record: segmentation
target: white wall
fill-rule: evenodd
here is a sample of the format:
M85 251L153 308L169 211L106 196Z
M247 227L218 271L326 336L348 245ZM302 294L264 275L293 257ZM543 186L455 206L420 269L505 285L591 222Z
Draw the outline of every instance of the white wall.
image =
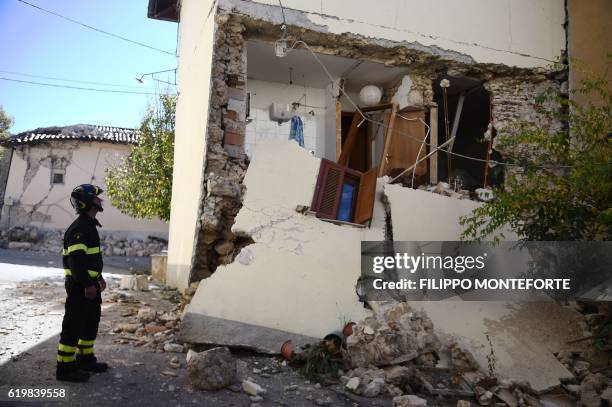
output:
M282 2L286 8L304 11L307 17L300 24L339 34L348 32L368 37L421 44L464 54L481 63L502 63L510 66L531 67L544 67L557 58L565 46L565 35L562 25L564 21L564 0L558 0L406 0L387 0L376 2L368 0L335 0L331 1L295 0L286 0ZM275 24L282 21L280 13L259 13L259 18L274 19ZM256 3L278 6L278 0L251 0ZM237 4L240 0L227 0L221 3ZM292 25L294 16L289 12L287 15Z
M270 104L275 103L289 104L301 100L300 103L323 108L299 107L296 112L301 118L304 124L304 142L306 150L313 150L318 158L325 155L325 139L329 136L335 140L335 133L326 136L325 123L327 115L332 114L335 118L335 108L326 106L327 101L324 89L292 85L285 83L271 82L249 79L247 85L251 103L250 116L252 120L246 127L245 150L250 158L258 141L265 140L288 140L290 133L290 121L279 124L274 121L270 120L269 111ZM314 110L314 117L307 113Z
M370 314L358 300L354 290L360 273L360 245L362 240L383 240L385 212L380 200L376 200L371 228L360 228L332 224L311 216L302 215L295 211L296 205L310 205L321 161L289 141L262 141L258 145L245 177L246 193L243 206L237 216L232 231L237 234L247 234L256 242L244 248L232 264L220 266L212 276L201 281L187 312L252 324L308 336L321 337L332 331L342 329L344 322L361 320Z
M195 239L202 193L204 160L206 149L205 139L208 116L215 22L216 9L209 13L213 0L182 0L181 5L178 80L179 96L176 113L173 183L167 271L167 284L174 287L185 288L188 284L190 270L194 253Z
M123 158L129 155L130 147L126 145L92 142L58 141L40 145L26 146L25 155L16 150L13 156L5 196L5 202L14 201L14 205L5 205L3 209L2 226L7 227L26 224L47 229L64 229L75 219L75 212L69 201L70 194L75 186L85 183L91 183L107 190L104 179L106 168L114 166ZM106 231L118 231L152 233L167 235L168 224L157 219L150 220L138 219L125 215L112 205L104 192L101 196L104 201L104 211L97 216ZM65 170L65 184L51 184L51 167L47 164L38 164L52 152L54 154L72 154ZM24 216L24 212L30 212L34 209L36 214L31 217ZM26 178L26 171L32 175ZM28 158L30 162L30 171L28 167Z

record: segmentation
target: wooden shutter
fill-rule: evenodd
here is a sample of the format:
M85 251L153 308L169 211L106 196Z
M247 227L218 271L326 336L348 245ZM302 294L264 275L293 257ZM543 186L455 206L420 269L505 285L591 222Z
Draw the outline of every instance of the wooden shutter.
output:
M311 206L311 210L315 212L317 217L327 219L336 219L339 206L341 193L345 172L345 168L326 159L322 159L316 186Z
M354 223L362 224L368 221L372 218L375 198L377 177L378 168L372 168L372 169L363 174L360 179L357 197L357 203L354 218Z

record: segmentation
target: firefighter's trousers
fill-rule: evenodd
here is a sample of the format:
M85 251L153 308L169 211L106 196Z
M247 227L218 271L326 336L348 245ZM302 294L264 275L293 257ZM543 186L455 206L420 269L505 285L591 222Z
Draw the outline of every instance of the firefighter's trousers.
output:
M86 298L84 294L84 287L71 277L71 276L66 277L65 286L67 294L65 306L65 311L58 349L57 363L70 363L75 361L75 354L78 356L93 356L94 352L94 344L97 334L101 311L101 294L98 288L96 298L92 300Z

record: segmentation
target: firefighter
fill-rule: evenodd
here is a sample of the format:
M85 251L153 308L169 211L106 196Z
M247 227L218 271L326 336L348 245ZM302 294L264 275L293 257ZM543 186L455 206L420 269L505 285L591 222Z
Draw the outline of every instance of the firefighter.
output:
M70 199L79 216L67 229L64 236L63 265L65 273L65 286L67 294L65 309L57 356L56 379L64 381L83 382L88 380L91 372L105 372L109 365L97 361L94 355L94 344L97 333L101 310L101 292L105 290L107 284L101 275L103 264L97 227L101 226L96 217L97 213L103 211L102 201L98 196L104 191L100 188L90 184L78 185L72 192Z

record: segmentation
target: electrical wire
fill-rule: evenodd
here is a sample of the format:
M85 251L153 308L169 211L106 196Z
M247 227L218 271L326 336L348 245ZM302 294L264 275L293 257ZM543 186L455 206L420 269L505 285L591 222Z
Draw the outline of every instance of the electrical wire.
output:
M21 80L10 78L0 77L0 80L21 83L52 87L69 89L102 92L110 93L129 94L154 95L158 95L156 93L146 92L127 91L119 90L108 89L90 88L73 86L67 85L53 84L41 82L37 82L31 81Z
M28 2L24 0L16 0L21 3L37 9L44 12L89 29L124 41L159 52L174 56L176 56L176 52L171 52L151 46L141 42L137 41L103 30L78 21L55 12L48 10L36 5Z
M36 78L53 80L57 81L73 83L90 84L103 86L129 88L136 89L146 90L148 89L141 86L133 85L127 85L107 83L102 82L90 81L86 81L70 79L61 78L49 76L29 74L11 71L0 70L0 73L29 77ZM148 90L155 90L149 88Z
M474 161L510 167L523 167L518 164L502 162L493 160L480 159L440 148L437 146L423 141L409 134L392 129L393 133L402 135L409 138L423 143L433 149L439 151L458 157ZM333 77L325 65L318 57L308 44L301 40L296 40L290 48L292 51L298 44L302 44L312 55L327 75L331 82L335 82ZM343 89L341 89L342 93L356 110L356 112L360 113L365 120L371 123L379 125L385 128L389 127L387 124L373 120L366 115ZM552 165L550 166L534 165L535 168L547 169L554 168L575 168L575 166L565 165Z
M425 140L427 140L430 134L431 128L424 120L419 117L417 118L408 118L400 114L396 113L397 116L407 121L419 121L423 123L426 127L427 131L424 137L416 157L411 181L411 188L414 188L414 183L417 165L420 159L421 153L425 144ZM394 179L398 178L399 177L394 178Z

